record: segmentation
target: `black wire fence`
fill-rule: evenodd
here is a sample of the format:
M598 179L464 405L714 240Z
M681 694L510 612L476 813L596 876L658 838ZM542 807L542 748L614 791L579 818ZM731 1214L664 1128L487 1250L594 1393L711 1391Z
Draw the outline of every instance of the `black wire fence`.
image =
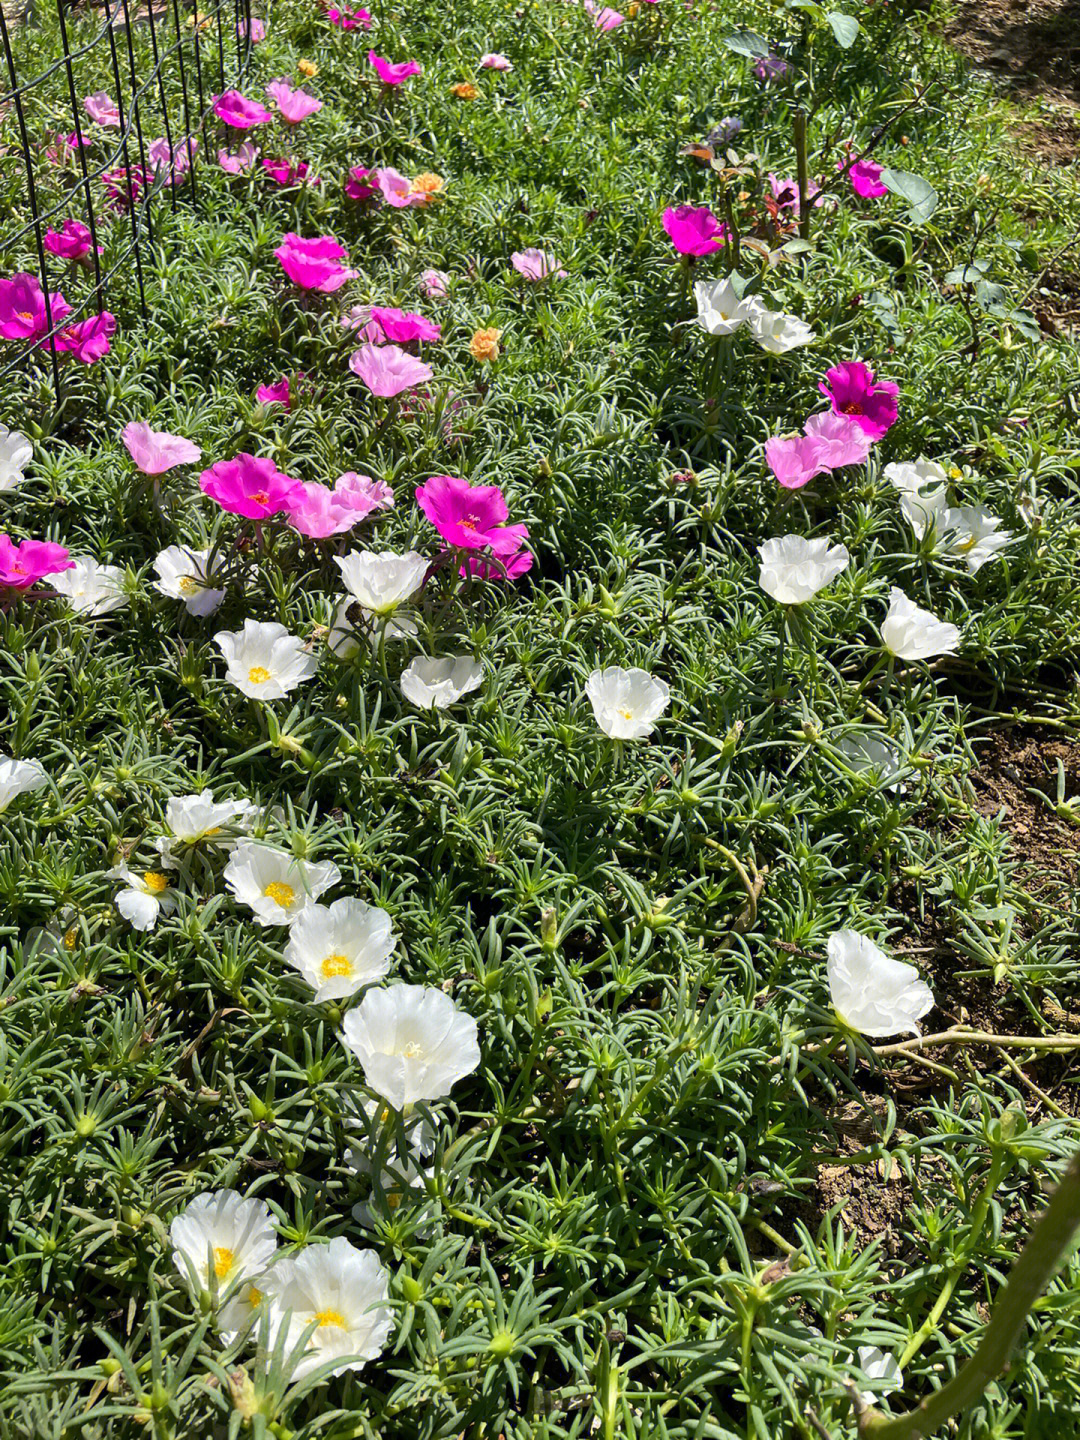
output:
M110 285L134 282L141 317L147 318L144 249L155 242L155 209L164 204L198 203L197 163L205 157L205 124L217 94L238 86L247 71L254 38L250 0L204 0L205 10L182 0L106 0L95 6L84 0L22 0L0 0L0 42L4 53L0 87L0 283L15 280L0 318L0 378L42 353L48 354L57 402L67 353L83 344L91 354L95 334L108 334L115 320L108 312Z

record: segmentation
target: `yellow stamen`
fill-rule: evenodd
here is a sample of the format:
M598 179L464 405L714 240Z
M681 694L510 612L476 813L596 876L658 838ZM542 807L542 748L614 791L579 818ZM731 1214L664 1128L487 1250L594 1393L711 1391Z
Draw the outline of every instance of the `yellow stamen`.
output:
M634 717L632 712L628 709L622 708L617 710L620 717L628 721L632 721Z
M214 1257L214 1270L216 1278L223 1279L228 1275L234 1264L234 1254L232 1250L226 1247L214 1247L213 1253Z
M79 936L78 928L73 926L65 932L62 943L67 950L72 951L76 948Z
M294 888L283 882L275 881L269 883L264 889L264 895L271 899L285 910L291 906L295 897Z
M177 584L182 594L188 595L196 593L200 587L197 581L192 576L182 576Z
M320 968L321 975L327 979L342 976L351 976L353 967L350 960L344 954L333 954L326 957L322 962Z
M262 1292L252 1285L248 1289L248 1303L253 1307L257 1306L262 1303L264 1297Z
M315 1317L320 1327L325 1326L333 1326L344 1328L346 1323L343 1315L335 1310L329 1309L315 1313Z
M262 666L252 666L248 672L248 682L256 685L265 683L271 679L270 671Z
M159 872L145 872L142 877L144 886L149 892L157 894L162 892L168 887L169 883L168 877Z

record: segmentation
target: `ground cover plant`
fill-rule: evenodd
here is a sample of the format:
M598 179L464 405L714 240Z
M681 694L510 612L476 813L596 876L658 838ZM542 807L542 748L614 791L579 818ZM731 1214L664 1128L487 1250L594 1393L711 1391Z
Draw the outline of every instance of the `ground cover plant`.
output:
M907 5L789 6L469 0L367 11L285 0L251 19L254 54L242 90L219 95L196 146L157 150L153 172L95 180L105 266L121 251L135 185L161 185L142 321L131 267L58 335L59 401L45 335L93 281L86 234L56 223L48 254L70 267L45 308L30 234L0 273L0 359L29 348L0 378L2 738L0 1434L20 1436L851 1437L915 1406L954 1377L979 1344L1011 1264L1076 1149L1080 992L1076 966L1078 400L1075 336L1046 317L1075 262L1076 171L1023 160L1008 107L939 40L937 16ZM1003 1439L1077 1434L1080 1266L1069 1259L1022 1325L1018 1348L936 1433ZM27 119L56 157L44 198L62 201L77 173L62 147L64 79ZM109 75L83 59L89 146L112 127ZM54 16L11 30L21 65L55 55ZM0 180L17 211L21 178L7 151ZM73 45L101 22L75 6Z

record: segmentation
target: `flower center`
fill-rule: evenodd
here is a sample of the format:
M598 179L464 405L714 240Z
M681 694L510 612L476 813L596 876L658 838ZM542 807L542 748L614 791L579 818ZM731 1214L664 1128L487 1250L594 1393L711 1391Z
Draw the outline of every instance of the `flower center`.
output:
M78 932L76 926L71 926L64 935L62 943L68 951L72 951L76 948L78 940Z
M970 534L965 537L958 537L954 543L953 547L956 552L963 554L969 552L976 546L977 542L976 538L974 534Z
M194 593L200 588L198 583L192 576L183 576L178 583L178 587L182 594L189 595Z
M617 714L625 720L632 721L634 717L632 711L625 707L623 708L617 708Z
M461 526L469 531L474 532L478 529L479 521L478 517L471 513L462 517L460 521Z
M253 1307L257 1306L262 1303L263 1298L263 1293L252 1284L248 1290L248 1303Z
M226 1277L234 1265L234 1252L226 1247L214 1247L213 1253L214 1259L214 1275L219 1279Z
M406 1058L412 1059L421 1056L423 1052L423 1048L419 1042L415 1041L408 1041L397 1053Z
M388 1208L393 1211L400 1207L402 1199L402 1192L398 1190L387 1191L385 1197Z
M169 882L167 877L163 874L159 872L145 872L142 877L144 885L148 891L155 894L163 892L168 886Z
M351 962L344 954L331 954L322 961L320 968L321 975L327 979L342 976L351 976L353 967Z
M263 684L271 679L270 673L264 666L252 666L248 672L248 681L252 684Z
M286 883L278 881L274 881L265 886L263 894L285 909L291 906L295 897L295 889Z
M265 505L269 503L269 496L267 492L261 490L253 493L250 498L254 502L261 505Z
M16 312L18 318L27 323L32 323L34 318L33 313L26 311L19 312Z
M850 401L841 407L842 411L845 415L861 415L864 413L861 403L857 401Z
M339 1312L332 1309L317 1311L315 1317L320 1327L327 1326L333 1326L341 1328L345 1327L345 1317Z

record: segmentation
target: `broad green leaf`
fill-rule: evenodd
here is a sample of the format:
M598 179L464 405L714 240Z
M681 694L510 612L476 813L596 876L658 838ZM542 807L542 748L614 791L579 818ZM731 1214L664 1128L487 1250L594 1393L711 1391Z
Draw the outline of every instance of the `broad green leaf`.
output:
M857 19L842 12L833 11L827 13L826 18L833 32L838 44L843 48L847 49L853 44L858 35L860 27Z
M910 207L907 213L909 220L914 224L921 224L928 220L938 205L939 197L933 186L922 177L913 173L886 168L882 170L880 178L882 183L893 193L906 200Z
M766 58L771 54L768 42L760 35L752 31L736 31L722 37L724 45L734 52L755 59Z

